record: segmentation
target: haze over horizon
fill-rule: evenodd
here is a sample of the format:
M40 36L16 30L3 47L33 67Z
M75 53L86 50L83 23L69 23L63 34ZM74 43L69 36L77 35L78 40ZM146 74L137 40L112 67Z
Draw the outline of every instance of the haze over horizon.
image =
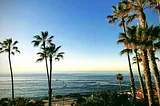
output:
M35 63L38 58L36 54L39 49L35 47L31 43L33 36L41 34L41 31L49 31L49 36L54 35L53 41L57 46L62 45L61 51L65 51L64 59L53 63L53 72L83 72L90 71L88 72L97 71L128 71L128 64L126 56L120 56L119 53L123 48L123 45L117 45L116 42L118 39L118 33L123 30L120 27L119 29L117 24L112 25L108 24L108 20L106 20L106 16L112 14L111 6L116 5L119 0L110 1L104 0L47 0L43 1L35 0L0 0L0 11L1 15L0 20L0 42L8 38L13 38L13 40L18 40L19 42L18 46L21 53L11 57L12 61L13 73L45 73L45 63ZM0 73L10 73L8 61L7 54L0 54ZM150 11L146 13L149 26L153 23L158 26L158 18L157 13L153 11ZM135 66L133 71L137 70ZM134 21L133 25L137 23Z

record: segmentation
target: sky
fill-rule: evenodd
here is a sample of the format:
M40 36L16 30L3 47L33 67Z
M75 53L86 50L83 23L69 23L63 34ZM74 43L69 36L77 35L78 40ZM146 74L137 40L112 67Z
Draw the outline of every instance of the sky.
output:
M128 71L128 65L126 56L120 56L119 53L123 48L123 45L117 45L116 42L118 39L118 34L123 30L116 24L110 25L106 19L106 16L112 14L111 6L116 5L119 0L62 0L0 0L0 42L7 38L11 38L19 41L18 48L22 52L11 57L12 61L12 65L14 73L45 73L45 62L35 63L38 58L36 54L40 49L32 46L31 41L33 40L33 36L41 34L41 31L48 31L50 36L53 35L54 37L53 41L57 46L60 45L63 47L59 50L65 52L64 59L53 63L53 72L80 72L103 71ZM8 61L7 54L0 54L0 73L10 73ZM148 11L150 12L146 11L147 19L149 24L158 24L158 17L156 12L152 10ZM136 68L133 70L136 71Z

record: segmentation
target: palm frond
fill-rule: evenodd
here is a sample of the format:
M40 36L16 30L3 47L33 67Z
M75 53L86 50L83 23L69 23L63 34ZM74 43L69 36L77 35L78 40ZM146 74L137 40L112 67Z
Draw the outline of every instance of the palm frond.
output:
M128 25L130 23L136 18L137 14L134 14L127 17L126 25Z
M15 45L20 42L16 41L12 44Z
M156 59L159 63L160 59L157 57L155 57L155 61Z
M47 56L47 52L45 57L45 51L41 52L38 52L37 55L38 55L42 58L48 57Z
M117 42L117 44L122 44L126 41L123 39L119 39Z
M126 54L127 53L131 54L132 52L132 50L130 49L122 49L124 50L120 51L120 55Z
M57 56L58 58L62 58L63 60L63 55L59 54Z
M111 6L114 11L118 11L117 10L116 6Z
M5 52L4 51L3 49L1 52L0 50L0 54Z
M20 52L17 48L16 51L17 53L21 53Z
M13 47L13 50L17 50L19 48L17 47Z
M63 52L59 52L61 53L57 53L61 55L66 54Z
M34 38L38 41L41 41L43 39L38 35L37 35L32 38Z
M55 52L57 52L61 47L62 46L58 46L54 51Z
M10 53L13 55L15 55L15 53L13 52Z
M30 43L33 43L34 47L40 46L39 45L41 41L34 40Z
M9 50L8 49L4 49L4 52L9 52Z
M38 58L36 62L41 62L45 59L43 58L39 58L39 60Z
M57 56L55 59L55 61L59 61L60 60Z
M47 39L51 39L55 37L54 36L51 36Z
M105 18L108 19L112 19L114 17L111 15L109 15Z

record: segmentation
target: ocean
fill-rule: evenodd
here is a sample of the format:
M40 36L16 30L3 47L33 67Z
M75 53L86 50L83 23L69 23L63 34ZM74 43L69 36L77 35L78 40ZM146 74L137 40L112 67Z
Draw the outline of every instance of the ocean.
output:
M53 96L58 95L66 95L70 93L87 93L96 91L101 90L119 90L119 81L116 80L116 74L119 72L96 72L92 73L54 73L52 77L52 82ZM15 97L19 97L36 98L47 97L48 95L48 87L47 78L46 74L15 74L14 77L14 83L15 93ZM10 98L11 96L11 80L10 75L4 74L2 75L0 75L0 98L4 98L6 97ZM130 89L129 77L129 73L128 72L124 72L123 75L123 84L122 88L123 90ZM136 87L139 87L138 77L139 76L135 75L135 79Z

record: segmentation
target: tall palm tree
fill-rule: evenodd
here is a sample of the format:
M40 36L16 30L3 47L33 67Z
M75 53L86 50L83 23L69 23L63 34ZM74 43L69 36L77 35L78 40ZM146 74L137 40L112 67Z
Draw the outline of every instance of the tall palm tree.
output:
M143 80L141 75L139 62L140 58L137 57L140 57L140 53L138 56L139 39L138 41L136 34L137 30L137 27L135 26L130 26L132 27L127 27L127 30L128 38L130 41L130 46L133 50L135 54L135 58L134 58L136 62L138 71L138 76L140 84L141 89L142 91L142 95L145 102L146 100L146 95L145 97L144 87Z
M148 47L148 43L147 38L148 40L147 36L145 36L145 39L144 36L145 35L149 34L148 33L147 28L138 28L138 32L137 36L139 37L136 37L140 40L140 44L139 47L142 53L142 64L144 72L145 79L146 83L146 87L148 96L148 100L149 106L153 106L154 105L154 101L153 94L154 96L152 84L151 75L149 64L148 56L147 51Z
M12 38L8 39L4 40L6 41L0 42L0 53L2 53L7 52L8 54L9 63L11 75L12 89L12 98L14 101L14 86L13 77L13 73L11 61L11 55L14 55L16 53L20 53L20 51L19 51L17 46L15 45L19 42L17 41L12 41Z
M119 21L119 25L117 26L122 27L123 27L124 33L126 32L126 28L125 21L128 16L128 12L131 11L129 9L124 6L126 5L124 5L120 2L119 1L116 8L116 6L112 6L113 12L112 10L112 15L108 15L106 18L110 21L108 21L109 24L113 24Z
M52 90L51 86L52 82L52 61L53 57L54 59L59 61L61 57L63 60L63 55L66 53L62 52L58 52L61 47L61 46L56 47L55 44L51 44L50 46L46 47L47 54L49 58L50 64L50 75L49 79L50 77L49 82L49 92L50 90L49 97L49 106L51 106L51 100L52 96L51 98L52 94Z
M160 76L157 64L156 62L155 51L154 44L155 46L158 42L159 45L160 41L160 35L159 37L160 32L160 28L159 26L153 27L155 26L151 26L150 28L149 26L148 33L149 33L148 40L149 43L148 50L147 50L150 61L151 69L153 73L154 78L157 92L159 104L160 106Z
M128 63L130 72L130 84L133 98L133 105L135 106L136 104L136 91L134 82L134 78L131 65L130 56L129 54L132 53L132 50L127 48L125 49L123 49L120 53L120 55L126 54L128 59Z
M116 76L116 80L119 80L120 82L120 93L122 90L122 85L123 75L120 73L119 72Z
M46 66L47 75L48 81L48 88L49 86L49 76L48 65L46 53L45 48L46 50L46 45L51 43L52 39L54 36L50 36L48 39L48 35L49 36L47 31L45 32L41 32L41 35L37 35L33 37L35 39L30 43L33 43L34 47L36 47L41 46L39 47L44 49L44 53L43 51L44 55L43 56L45 60Z
M126 3L120 2L119 1L116 8L116 6L112 6L113 11L112 14L113 15L108 15L106 18L110 20L107 22L112 24L118 21L120 21L119 26L119 27L123 27L124 34L122 35L126 36L127 35L126 30L126 24L127 26L129 22L130 23L133 19L134 18L129 18L127 21L127 23L125 22L128 17L128 14L130 10L131 9L127 7L130 7L124 4ZM129 62L130 78L131 87L132 93L134 100L134 106L136 101L135 92L134 81L133 74L131 66L130 61L129 51L128 50L125 52L128 52L127 55ZM125 46L127 46L126 44L128 43L125 43ZM123 43L124 43L122 39L121 39ZM133 17L135 16L134 14Z
M146 44L147 34L148 33L144 33L144 30L142 34L141 32L141 36L139 36L140 39L139 40L141 41L141 45L140 48L141 46L142 58L142 62L144 70L144 74L146 79L146 85L148 97L149 106L153 106L154 104L153 91L152 86L151 75L149 65L148 57L147 52L147 48L145 44ZM144 8L145 9L149 7L148 4L149 6L149 0L126 0L126 3L128 7L131 7L129 8L133 11L130 12L135 12L136 14L136 18L138 18L140 22L140 26L139 27L143 29L146 29L148 27L147 22L146 16L144 12Z

